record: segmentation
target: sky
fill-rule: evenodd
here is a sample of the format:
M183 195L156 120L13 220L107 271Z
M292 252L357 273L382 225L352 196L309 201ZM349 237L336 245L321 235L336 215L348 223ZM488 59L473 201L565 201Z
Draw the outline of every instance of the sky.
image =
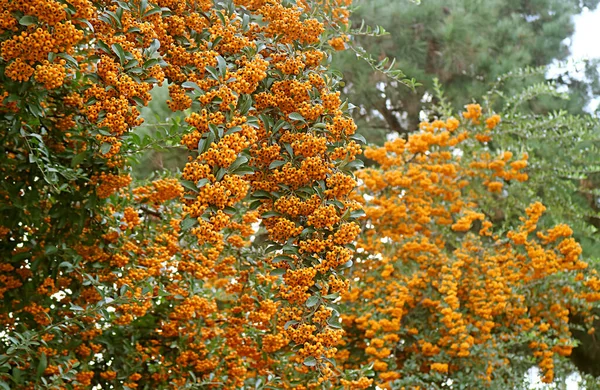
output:
M576 29L571 44L571 52L573 59L577 59L600 58L600 43L598 39L600 36L600 6L595 10L586 10L581 14L574 17L575 27Z
M594 10L585 9L584 12L574 17L575 29L575 33L569 40L571 52L571 60L574 62L568 66L572 73L577 74L579 69L583 69L582 65L577 66L577 61L589 59L600 58L600 44L599 40L600 34L600 6ZM600 105L600 97L595 97L585 109L590 112Z

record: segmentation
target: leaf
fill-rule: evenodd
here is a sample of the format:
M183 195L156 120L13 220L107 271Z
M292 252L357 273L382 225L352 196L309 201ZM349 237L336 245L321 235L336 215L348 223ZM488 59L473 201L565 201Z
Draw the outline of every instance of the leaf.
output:
M126 34L139 33L141 32L141 29L137 27L130 27L126 32Z
M144 19L148 17L157 13L163 12L161 7L156 7L148 11L144 14L142 19Z
M206 71L211 75L214 80L219 81L219 75L217 71L214 67L210 66L206 66Z
M237 175L242 176L255 173L254 169L249 166L242 166L238 168L233 172L233 173Z
M316 306L320 301L320 297L315 295L310 297L306 300L305 306L310 308Z
M185 231L189 230L190 229L194 226L198 224L198 223L197 219L186 217L181 223L180 225L182 230Z
M293 258L289 256L283 255L279 255L275 257L274 258L272 261L273 263L277 263L283 261L293 261Z
M361 218L366 216L366 215L365 211L361 209L362 210L356 210L351 212L350 215L351 217L356 219Z
M38 117L43 117L44 115L44 111L40 104L37 102L33 102L28 105L28 107L29 109L33 115L33 116Z
M218 67L221 78L224 78L226 75L227 68L227 64L225 60L222 56L218 55L217 57Z
M341 269L346 269L352 267L353 263L353 261L352 260L348 260L346 263L339 267Z
M230 165L228 169L231 171L235 171L238 168L244 164L245 164L248 162L248 158L245 156L240 156Z
M210 180L206 178L202 178L204 179L200 179L196 184L196 185L198 189L203 187L210 182Z
M281 276L285 274L286 273L286 269L284 268L277 268L277 269L272 270L270 274L274 276Z
M285 165L288 162L281 160L275 160L269 165L269 169L272 170L281 166Z
M358 141L363 144L366 144L367 142L364 136L360 134L355 134L350 137L350 138L354 140Z
M296 320L289 320L291 321L287 321L284 325L284 329L287 330L290 326L299 324L300 322Z
M112 147L112 144L110 143L105 142L101 144L100 150L103 155L105 155L109 153Z
M305 366L312 367L317 365L317 361L315 357L310 356L306 358L305 358L303 363Z
M347 168L356 169L360 169L364 168L364 162L361 160L359 158L348 163L345 167Z
M158 64L159 64L159 60L155 58L151 58L144 62L143 67L145 69L151 68L152 67Z
M236 133L242 131L242 127L240 126L234 126L225 132L225 135L228 135Z
M114 43L116 44L112 44L111 47L112 51L117 55L122 66L123 65L124 65L126 61L126 54L122 47L119 43Z
M181 87L191 89L201 90L199 86L194 82L190 81L186 81L181 84Z
M45 353L42 353L39 363L37 367L37 376L40 377L42 376L48 365L48 362L47 357Z
M192 181L185 180L181 180L180 182L183 187L185 187L185 188L195 192L198 193L198 186ZM202 179L205 180L207 179Z
M54 254L58 252L58 248L56 246L50 245L46 247L45 252L46 255L50 255Z
M253 191L252 196L255 198L261 199L262 198L271 198L272 195L268 192L264 190L258 190L254 192Z
M222 179L227 172L226 168L220 167L217 172L215 176L216 180L219 181Z
M261 219L262 217L263 219L272 217L281 216L281 214L275 211L267 211L261 215Z
M28 15L21 17L19 20L19 24L23 26L29 26L37 23L37 19L35 16Z
M305 122L305 118L300 114L296 112L293 112L288 115L288 117L292 120L293 120Z
M152 57L160 47L160 41L157 39L153 39L152 43L149 46L146 50L146 56L148 57Z

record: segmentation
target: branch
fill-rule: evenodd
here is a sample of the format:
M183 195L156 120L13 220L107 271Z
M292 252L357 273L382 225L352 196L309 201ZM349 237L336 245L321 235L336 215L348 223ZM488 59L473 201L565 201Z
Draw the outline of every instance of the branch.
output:
M147 214L151 215L160 219L162 219L162 215L160 212L153 210L150 209L144 206L142 206L141 205L140 210Z
M405 128L403 127L398 119L394 114L394 111L388 109L384 100L377 104L376 108L381 114L384 118L390 129L404 136L410 132Z

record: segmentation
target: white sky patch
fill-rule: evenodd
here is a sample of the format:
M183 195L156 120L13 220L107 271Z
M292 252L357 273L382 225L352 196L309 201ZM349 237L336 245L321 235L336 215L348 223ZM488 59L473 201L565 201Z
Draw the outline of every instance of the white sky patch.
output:
M600 46L598 43L598 38L600 35L600 6L594 10L585 9L582 13L574 17L575 31L571 43L571 56L575 59L587 59L600 58Z
M597 42L597 39L600 35L600 7L597 7L594 11L587 8L580 14L573 17L573 21L575 26L575 31L572 37L566 39L566 43L570 46L571 55L566 63L560 63L556 62L549 67L548 74L549 78L559 74L568 71L570 77L577 80L583 80L585 67L582 61L600 58L600 46ZM586 111L593 112L600 104L600 97L595 95L586 108Z

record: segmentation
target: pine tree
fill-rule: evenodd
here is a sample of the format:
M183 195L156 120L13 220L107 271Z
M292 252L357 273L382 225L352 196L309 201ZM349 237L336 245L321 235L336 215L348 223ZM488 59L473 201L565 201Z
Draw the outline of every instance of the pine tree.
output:
M463 0L428 0L417 4L407 1L377 0L356 0L357 9L353 14L354 27L358 27L363 19L369 25L381 25L389 34L382 37L358 36L353 44L358 44L375 56L395 58L398 66L405 74L423 84L415 92L371 69L368 64L355 58L351 50L338 55L334 66L341 70L347 83L345 91L350 101L362 103L354 114L361 131L369 140L380 144L388 132L407 134L418 126L422 102L430 100L434 77L439 79L451 101L457 104L456 109L474 96L482 96L497 77L519 68L543 66L568 57L569 49L566 40L574 31L572 16L582 11L583 7L593 8L598 4L597 0L582 1L572 0L495 0L485 1ZM568 110L573 113L581 113L593 84L570 79L566 74L556 75L556 82L569 87L571 99ZM531 110L538 112L565 107L565 101L558 103L547 99L531 103ZM597 79L597 72L590 66L587 76L593 80Z

